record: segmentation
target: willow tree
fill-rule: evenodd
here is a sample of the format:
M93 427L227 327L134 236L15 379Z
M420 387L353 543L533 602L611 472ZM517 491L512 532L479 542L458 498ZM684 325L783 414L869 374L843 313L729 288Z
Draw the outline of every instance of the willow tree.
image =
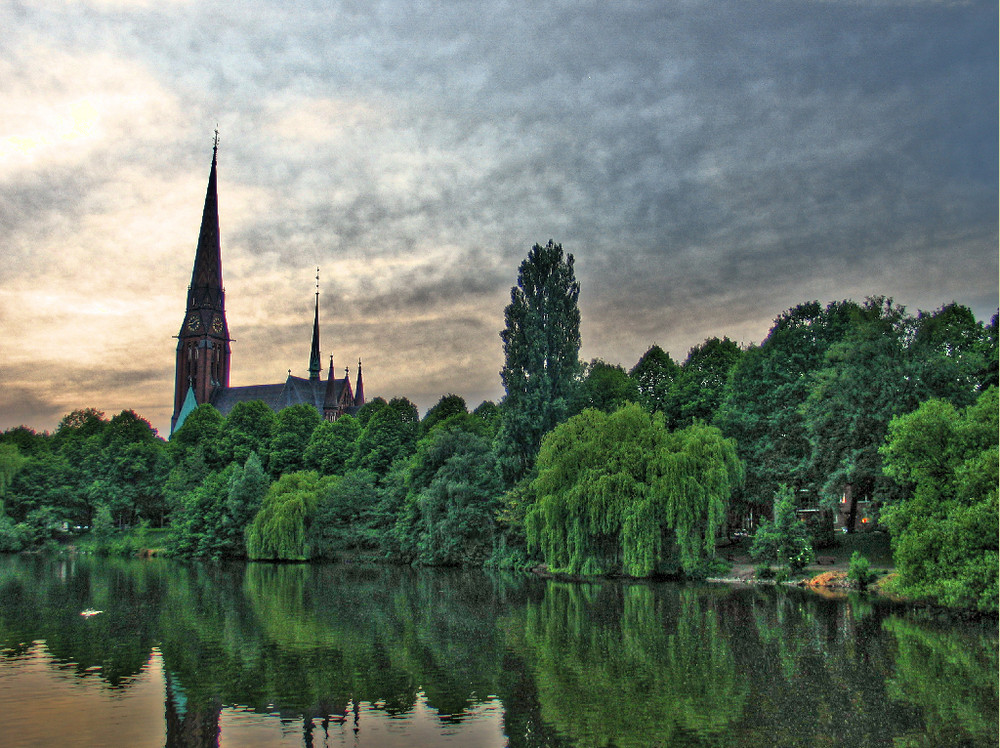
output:
M316 472L290 472L271 485L260 509L246 532L247 554L251 560L270 560L305 561L310 559L309 528L319 502L319 495L326 485Z
M517 283L511 290L511 302L505 309L505 328L500 334L503 342L505 362L501 375L506 394L501 410L501 424L497 439L500 464L505 480L512 486L532 469L543 436L567 416L579 372L580 320L578 301L580 287L575 278L573 254L563 255L562 247L550 240L546 246L534 245L519 269Z
M543 441L537 463L538 474L531 487L537 499L525 518L529 545L539 548L551 570L571 573L594 574L622 572L639 577L662 573L696 574L714 554L716 534L724 522L729 498L742 479L743 466L736 456L735 445L715 428L699 423L672 433L666 429L661 415L652 416L633 403L611 414L589 409L558 426Z

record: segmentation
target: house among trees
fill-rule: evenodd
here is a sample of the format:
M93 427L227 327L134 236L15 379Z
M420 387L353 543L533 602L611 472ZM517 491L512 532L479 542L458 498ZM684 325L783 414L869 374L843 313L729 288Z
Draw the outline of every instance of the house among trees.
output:
M217 176L218 133L217 132L191 282L188 291L186 310L179 334L177 348L174 407L171 422L171 434L179 428L188 414L203 403L210 403L225 416L237 403L260 400L276 412L288 406L306 403L313 405L326 420L332 421L345 414L355 414L365 402L361 363L359 358L355 387L351 385L349 369L340 379L335 375L332 354L327 379L322 380L319 334L319 301L318 278L308 378L292 376L290 369L285 382L235 387L230 387L231 343L225 309L225 292L223 287L218 205Z

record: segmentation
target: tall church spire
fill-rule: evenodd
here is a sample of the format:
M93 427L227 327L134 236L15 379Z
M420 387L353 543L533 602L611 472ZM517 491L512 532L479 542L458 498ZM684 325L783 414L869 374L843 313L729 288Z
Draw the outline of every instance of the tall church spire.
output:
M319 338L319 319L318 315L319 305L319 269L317 266L316 285L316 293L315 310L309 371L311 381L320 381L321 362Z
M217 393L229 387L230 365L230 341L225 309L222 273L217 181L217 158L219 139L216 129L213 145L213 154L191 282L189 287L185 315L179 332L175 378L175 399L171 430L176 426L189 388L193 390L196 404L210 402Z
M213 148L213 154L194 265L188 296L188 309L201 308L209 308L222 312L224 308L217 183L218 130L216 130Z

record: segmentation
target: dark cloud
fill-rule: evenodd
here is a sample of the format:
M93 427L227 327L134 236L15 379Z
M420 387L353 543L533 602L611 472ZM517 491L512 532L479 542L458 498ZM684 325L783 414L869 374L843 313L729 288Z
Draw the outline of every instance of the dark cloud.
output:
M497 392L502 311L519 264L532 244L553 238L576 256L582 291L584 354L630 365L655 341L682 360L691 346L715 334L756 342L781 310L807 299L830 300L885 292L911 307L934 308L954 298L987 317L997 305L997 20L995 3L736 1L707 3L547 3L529 7L503 2L373 3L261 2L251 10L232 3L12 7L0 12L12 49L7 73L20 80L46 48L81 57L98 51L137 69L163 89L181 114L158 127L121 125L84 161L0 175L0 217L10 262L0 279L26 278L57 256L38 249L96 211L124 173L147 173L169 181L207 173L211 131L220 122L220 208L237 373L274 382L307 360L313 268L322 266L324 334L344 362L370 356L376 387L430 403L452 390L471 401ZM87 88L82 81L43 82L38 90Z

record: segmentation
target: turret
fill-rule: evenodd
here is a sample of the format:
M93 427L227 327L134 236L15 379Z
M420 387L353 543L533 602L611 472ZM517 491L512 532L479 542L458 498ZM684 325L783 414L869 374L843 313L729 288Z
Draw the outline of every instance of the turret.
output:
M357 376L357 382L354 394L354 405L359 407L365 404L364 392L362 374L362 363L359 357Z

